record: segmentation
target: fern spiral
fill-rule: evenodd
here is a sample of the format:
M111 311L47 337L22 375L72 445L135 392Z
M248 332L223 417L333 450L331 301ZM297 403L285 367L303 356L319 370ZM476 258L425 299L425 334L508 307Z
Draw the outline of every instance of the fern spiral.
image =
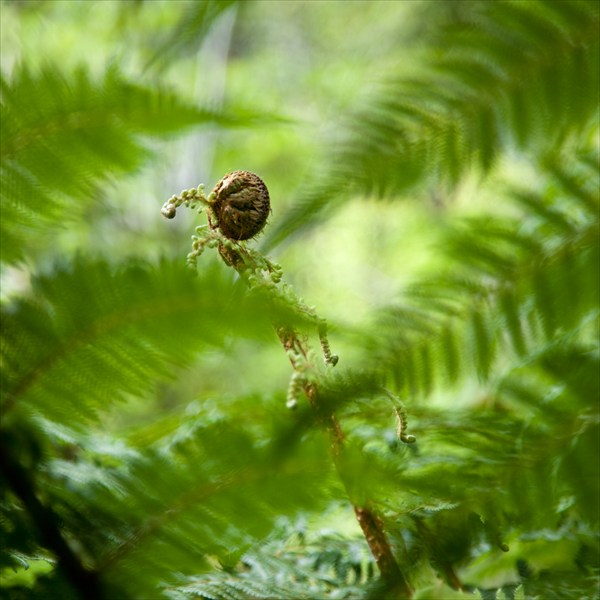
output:
M265 226L270 210L269 192L265 184L256 174L246 171L235 171L224 176L216 185L211 195L214 199L212 206L218 221L218 227L226 238L239 241L250 239L257 235Z

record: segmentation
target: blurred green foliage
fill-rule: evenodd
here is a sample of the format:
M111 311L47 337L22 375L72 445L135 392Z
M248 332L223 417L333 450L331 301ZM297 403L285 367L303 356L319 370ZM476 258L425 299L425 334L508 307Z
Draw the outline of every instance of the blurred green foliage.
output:
M2 138L0 147L2 351L0 594L9 598L372 598L389 598L352 512L352 501L376 507L416 598L597 598L600 572L599 289L599 6L595 1L312 2L3 0L2 5ZM159 208L170 195L204 182L209 188L225 173L239 168L258 172L270 188L273 212L264 236L254 243L283 265L286 281L329 322L331 344L341 363L319 377L322 401L338 415L347 440L336 471L326 437L305 402L294 414L284 408L291 366L270 323L300 327L315 348L319 340L286 306L278 312L244 288L234 272L208 251L201 257L196 278L184 266L195 215L163 221ZM416 444L401 443L390 397L403 403Z

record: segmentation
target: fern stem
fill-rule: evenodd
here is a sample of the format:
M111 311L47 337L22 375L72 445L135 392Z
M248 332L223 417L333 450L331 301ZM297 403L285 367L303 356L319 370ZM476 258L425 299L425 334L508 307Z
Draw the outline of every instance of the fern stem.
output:
M392 590L401 598L410 598L412 595L412 591L395 558L384 530L382 521L371 507L363 507L353 506L356 517L386 584L386 588L391 592Z
M371 506L358 506L353 504L353 509L366 541L375 560L388 590L393 591L401 598L412 598L412 591L394 556L381 520ZM342 482L345 486L344 478L340 469L338 459L343 449L344 433L334 413L323 408L319 401L318 386L311 381L304 384L304 391L312 408L318 415L328 432L334 457L334 461ZM297 369L297 365L293 356L299 352L304 358L308 358L308 349L294 330L284 327L276 327L278 336L290 359L293 368Z
M204 246L217 244L222 260L239 274L241 279L251 288L259 288L266 291L272 302L281 301L288 303L317 324L320 341L326 364L334 367L338 361L337 355L332 354L327 337L327 323L318 317L313 309L305 305L288 286L277 287L281 281L282 269L257 252L249 249L224 235L219 229L212 226L209 213L210 234L194 241L193 251L188 255L188 263L195 266L195 260ZM304 377L303 369L309 362L309 348L294 329L278 323L273 323L278 336L298 379L292 378L292 390L301 385L311 407L329 434L336 469L345 488L349 492L346 480L339 459L343 450L344 433L333 411L320 402L318 386L314 379ZM352 505L359 524L380 571L386 589L399 598L412 598L412 591L396 560L383 527L383 522L371 506ZM191 197L205 199L201 186L196 190L188 190L179 197L174 196L163 206L162 213L168 218L175 216L175 209ZM288 397L288 406L293 407L297 401L294 397Z

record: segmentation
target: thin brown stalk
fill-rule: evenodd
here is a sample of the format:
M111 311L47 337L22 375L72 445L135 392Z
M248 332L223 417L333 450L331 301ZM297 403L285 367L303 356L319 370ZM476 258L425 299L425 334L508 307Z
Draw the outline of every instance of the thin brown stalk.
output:
M382 520L371 506L353 506L355 515L372 554L377 564L387 589L393 592L395 598L408 598L412 597L412 591L405 577L396 560L384 529ZM340 470L338 459L342 452L344 440L344 433L334 413L329 411L324 411L319 401L318 385L311 383L306 383L304 387L305 394L311 406L316 413L328 432L336 466L343 483L344 477ZM306 360L309 350L294 330L284 327L277 327L277 334L288 355L293 356L289 351L293 350L297 353L301 353ZM294 359L289 358L293 368L297 369Z

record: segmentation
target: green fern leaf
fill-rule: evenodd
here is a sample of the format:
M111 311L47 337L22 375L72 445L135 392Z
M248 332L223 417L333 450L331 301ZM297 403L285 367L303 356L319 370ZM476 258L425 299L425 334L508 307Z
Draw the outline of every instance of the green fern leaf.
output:
M36 278L33 283L34 295L31 299L21 299L3 307L2 349L4 385L4 412L15 408L29 412L35 411L61 422L80 424L101 408L129 394L140 394L150 389L158 380L174 376L175 369L189 363L199 349L209 344L220 344L231 328L238 328L237 335L262 335L270 329L271 315L259 297L247 304L242 297L236 309L224 306L222 299L232 294L230 284L216 271L208 269L195 279L182 264L166 262L155 268L134 262L115 269L105 262L79 259L74 264L58 268L53 273ZM251 313L244 313L244 304Z
M442 245L449 262L439 277L429 275L427 280L410 287L402 304L386 311L372 334L370 352L392 375L399 391L412 395L423 392L428 395L441 365L451 382L471 372L486 380L497 357L507 360L511 350L520 358L570 331L586 330L596 313L599 300L600 231L597 213L581 212L579 198L588 196L589 180L579 178L566 184L551 171L548 175L547 193L515 192L517 203L530 209L521 220L510 218L469 219L449 228ZM569 188L576 184L584 187L583 193Z
M164 40L160 42L145 68L155 67L164 68L174 59L183 54L192 54L198 50L215 23L229 10L237 4L237 0L204 0L200 2L195 2L186 7L180 20Z
M499 155L515 143L529 152L542 156L597 121L600 46L597 32L600 19L597 2L478 2L464 13L460 11L434 39L426 39L425 75L418 78L392 75L365 104L350 115L329 156L330 168L314 178L314 184L303 189L289 212L270 233L266 245L271 246L282 241L299 228L313 224L327 212L340 206L350 195L398 196L419 185L452 186L475 165L485 172L491 168Z

